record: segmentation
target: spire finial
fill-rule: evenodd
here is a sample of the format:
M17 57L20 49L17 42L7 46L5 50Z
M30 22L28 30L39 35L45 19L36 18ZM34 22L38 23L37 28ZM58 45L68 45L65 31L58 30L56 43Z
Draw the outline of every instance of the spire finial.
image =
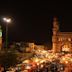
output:
M57 21L57 17L55 16L53 20L56 21Z

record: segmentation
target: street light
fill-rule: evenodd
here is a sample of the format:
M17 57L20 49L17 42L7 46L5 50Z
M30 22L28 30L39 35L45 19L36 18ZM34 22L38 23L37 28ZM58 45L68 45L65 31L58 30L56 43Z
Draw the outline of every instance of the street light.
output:
M6 47L7 49L8 41L8 24L11 23L11 18L4 17L3 20L6 24Z
M4 16L3 20L7 23L11 23L11 18L5 18Z

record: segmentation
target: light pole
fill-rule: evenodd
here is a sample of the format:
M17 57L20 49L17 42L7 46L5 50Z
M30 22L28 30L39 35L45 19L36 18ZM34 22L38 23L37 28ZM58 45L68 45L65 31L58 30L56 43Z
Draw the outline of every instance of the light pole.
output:
M6 24L6 39L5 37L6 45L6 49L8 46L8 24L11 23L11 18L4 17L3 20Z

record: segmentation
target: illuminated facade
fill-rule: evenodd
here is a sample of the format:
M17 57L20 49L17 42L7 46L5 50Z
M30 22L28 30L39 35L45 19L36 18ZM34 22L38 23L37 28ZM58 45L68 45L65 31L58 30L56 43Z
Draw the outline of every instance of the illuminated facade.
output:
M62 52L60 51L72 52L72 32L60 32L59 29L59 24L57 19L55 18L54 17L53 24L53 28L52 32L53 30L52 43L52 48L53 52Z

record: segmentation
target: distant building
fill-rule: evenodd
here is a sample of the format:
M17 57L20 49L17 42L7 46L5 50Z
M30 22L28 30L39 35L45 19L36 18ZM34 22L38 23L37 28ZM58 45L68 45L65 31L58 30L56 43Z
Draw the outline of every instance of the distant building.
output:
M26 51L28 51L32 52L38 49L43 50L44 49L44 45L37 45L34 43L26 43L28 44L28 48L27 46Z
M53 23L53 30L52 43L52 48L53 52L59 52L63 51L72 52L72 32L60 32L59 29L59 24L57 18L54 18Z

